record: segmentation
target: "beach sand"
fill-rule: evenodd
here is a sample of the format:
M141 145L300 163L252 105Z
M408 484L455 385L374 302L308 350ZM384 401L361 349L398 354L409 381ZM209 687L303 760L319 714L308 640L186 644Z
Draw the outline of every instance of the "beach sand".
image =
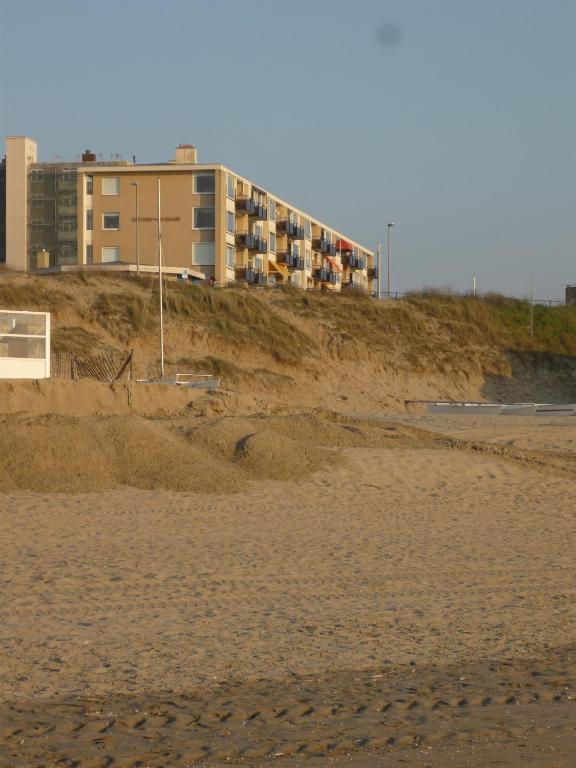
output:
M77 495L14 491L2 495L0 665L0 766L171 766L233 764L372 766L570 766L576 753L576 557L576 480L563 463L546 465L546 456L573 457L576 420L490 418L454 421L454 417L401 417L402 422L456 438L457 445L427 444L345 449L304 480L251 480L239 493L215 494L122 488ZM535 463L470 447L478 443L535 451Z

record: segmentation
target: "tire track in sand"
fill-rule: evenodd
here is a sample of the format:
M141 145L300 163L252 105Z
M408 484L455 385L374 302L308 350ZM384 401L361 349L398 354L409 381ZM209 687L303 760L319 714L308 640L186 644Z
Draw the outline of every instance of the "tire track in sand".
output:
M0 765L5 766L92 768L199 765L202 761L234 763L276 757L338 755L361 751L427 750L437 744L495 742L534 736L553 731L570 734L575 732L576 650L564 649L538 659L474 664L465 668L435 668L392 671L384 669L355 672L335 672L318 679L293 675L287 680L226 681L207 689L186 693L133 697L114 696L103 699L24 702L3 706L0 712Z

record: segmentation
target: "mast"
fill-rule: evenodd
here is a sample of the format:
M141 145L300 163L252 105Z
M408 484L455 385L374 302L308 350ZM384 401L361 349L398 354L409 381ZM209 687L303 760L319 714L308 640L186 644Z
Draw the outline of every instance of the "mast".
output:
M163 317L163 295L162 272L162 251L161 228L161 182L159 177L157 181L158 209L158 228L157 232L158 242L158 263L159 285L159 299L160 321L160 353L161 375L161 379L164 380L164 340Z

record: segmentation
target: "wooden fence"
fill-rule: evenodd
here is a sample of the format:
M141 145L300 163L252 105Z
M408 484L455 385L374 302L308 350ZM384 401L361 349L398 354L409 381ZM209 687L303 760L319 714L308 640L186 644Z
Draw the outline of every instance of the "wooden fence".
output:
M132 352L107 352L96 356L82 357L70 352L51 353L51 377L60 378L75 380L87 378L106 383L112 383L122 378L130 379L132 372Z

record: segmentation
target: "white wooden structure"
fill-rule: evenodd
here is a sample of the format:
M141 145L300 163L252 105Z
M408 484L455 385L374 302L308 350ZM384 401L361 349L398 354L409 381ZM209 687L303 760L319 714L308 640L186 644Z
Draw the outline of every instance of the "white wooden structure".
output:
M0 310L0 379L38 379L50 377L50 313L7 310Z

